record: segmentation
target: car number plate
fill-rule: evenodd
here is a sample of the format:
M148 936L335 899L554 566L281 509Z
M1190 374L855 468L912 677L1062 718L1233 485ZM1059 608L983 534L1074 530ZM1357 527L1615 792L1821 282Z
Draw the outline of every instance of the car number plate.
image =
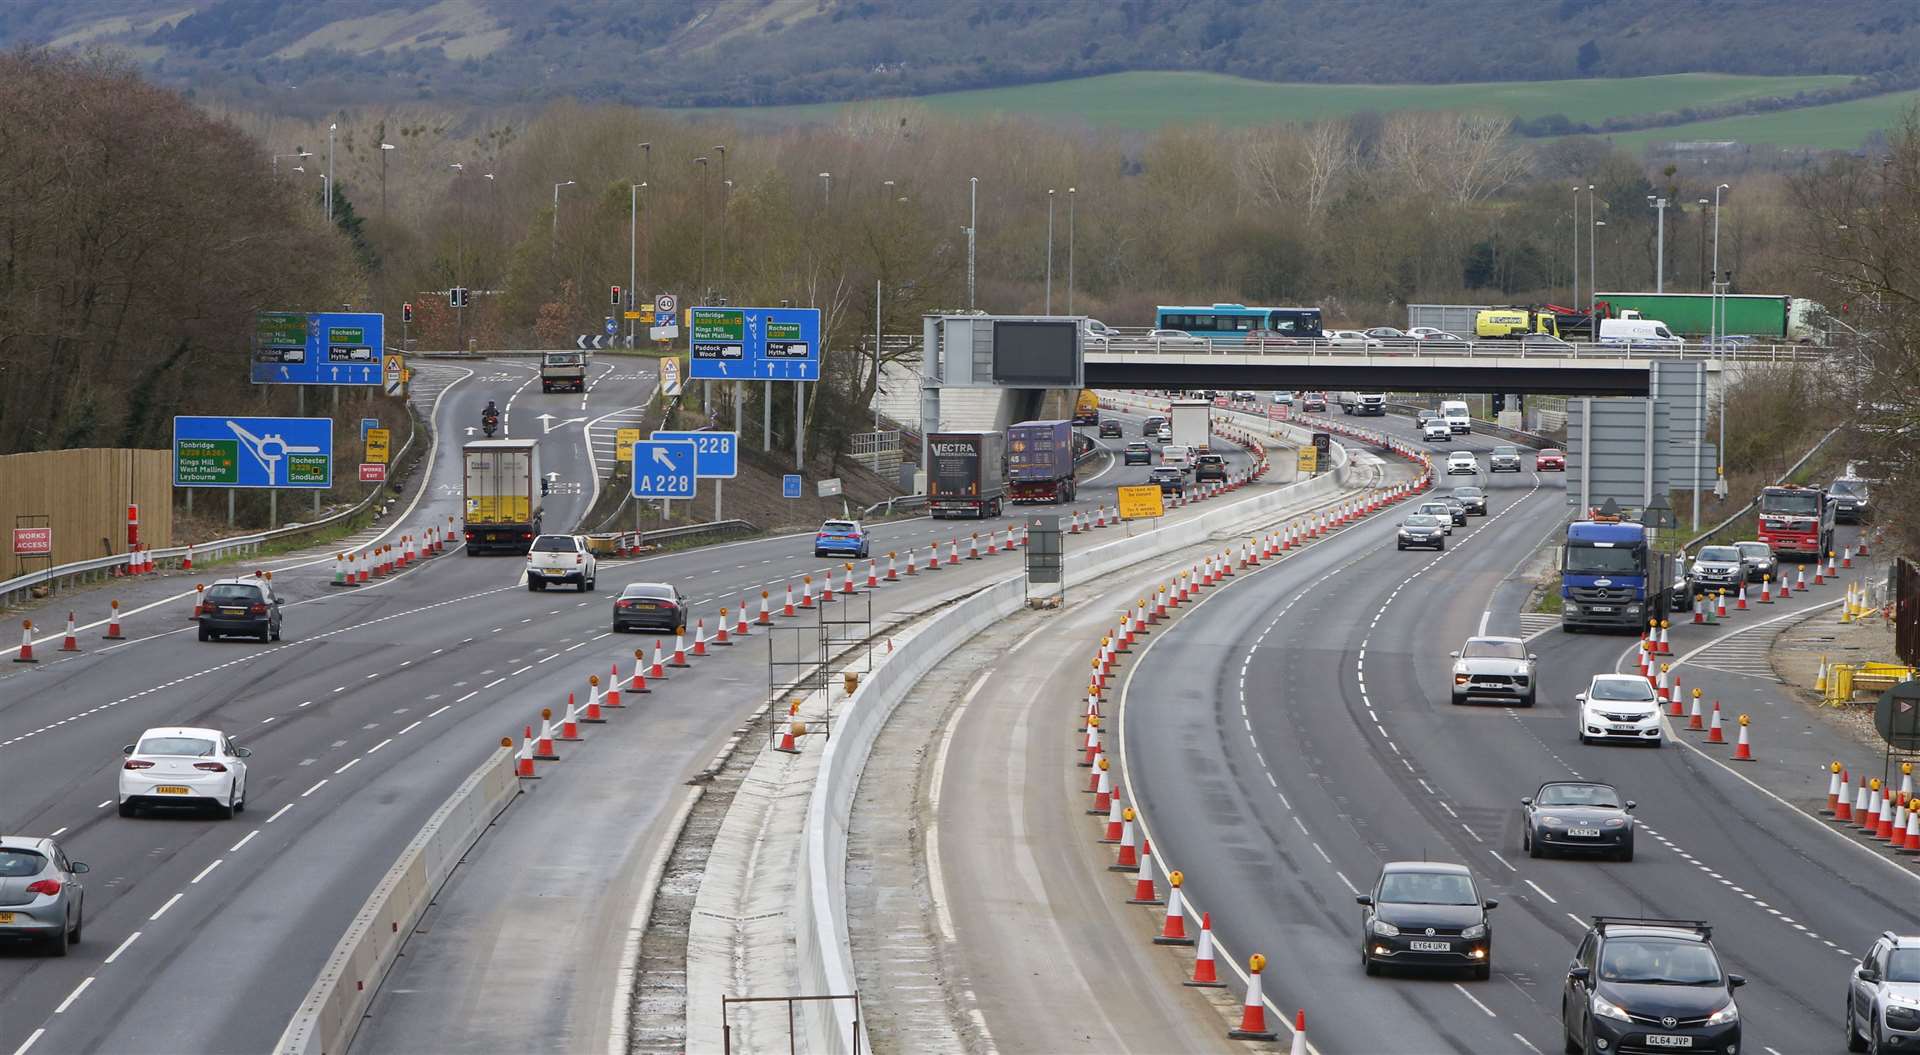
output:
M1692 1048L1694 1037L1682 1035L1648 1034L1645 1037L1645 1043L1650 1047L1677 1048Z
M1602 832L1598 829L1586 828L1569 828L1567 834L1571 837L1579 837L1596 838L1600 836Z
M170 795L187 795L192 793L189 788L182 786L159 786L154 789L156 793Z
M659 606L657 604L649 603L641 603L636 606L642 610L657 610Z
M1415 940L1410 942L1410 946L1413 951L1424 952L1446 952L1451 951L1451 943L1442 941L1431 941Z
M1590 610L1597 613L1610 613L1615 610L1613 606L1607 605L1594 605L1589 607Z
M240 608L221 608L221 614L227 616L239 616L245 614L245 610Z
M8 912L0 912L0 924L10 924L14 922L14 913Z
M1629 725L1611 725L1609 728L1611 732L1620 733L1633 733L1638 732L1635 726Z

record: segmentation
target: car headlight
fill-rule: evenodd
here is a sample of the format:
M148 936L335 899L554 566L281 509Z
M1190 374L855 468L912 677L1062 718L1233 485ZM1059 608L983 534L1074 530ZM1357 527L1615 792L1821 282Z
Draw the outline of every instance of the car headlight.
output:
M1566 612L1572 614L1578 614L1580 610L1580 604L1566 599L1563 603L1563 607Z
M1463 929L1460 936L1464 939L1469 940L1477 940L1485 937L1487 932L1486 924L1473 924Z
M1541 818L1541 822L1548 827L1559 827L1563 826L1563 819L1558 817L1549 815Z
M1454 678L1455 686L1467 684L1470 680L1470 675L1463 673L1455 673Z
M1625 1011L1596 993L1591 998L1590 1008L1592 1014L1596 1017L1631 1023L1632 1019Z
M1726 1024L1740 1021L1737 1006L1734 1002L1730 1001L1726 1005L1708 1017L1704 1024L1709 1026Z
M1395 925L1376 918L1372 921L1371 928L1376 935L1388 937L1399 936L1400 930Z
M1623 818L1609 818L1604 823L1604 827L1609 828L1620 828L1624 826L1625 822Z
M1409 532L1406 528L1401 528L1398 533L1401 538L1407 538L1411 537Z

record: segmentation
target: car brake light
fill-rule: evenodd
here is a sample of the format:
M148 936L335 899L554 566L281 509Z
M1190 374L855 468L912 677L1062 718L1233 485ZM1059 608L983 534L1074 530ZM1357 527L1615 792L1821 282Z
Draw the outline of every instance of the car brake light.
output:
M128 770L141 770L152 768L154 763L150 761L135 759L127 760L123 765L123 769Z
M521 536L523 540L532 540L534 536L532 532L522 532Z
M43 894L49 896L59 895L62 885L59 881L50 879L43 879L30 884L26 888L27 893Z
M194 768L205 771L214 772L226 772L227 768L223 763L217 762L200 762L194 764Z
M475 533L471 531L464 531L464 537L465 541L472 542L475 536Z
M250 613L256 615L263 615L267 614L267 606L263 603L255 603L250 608Z

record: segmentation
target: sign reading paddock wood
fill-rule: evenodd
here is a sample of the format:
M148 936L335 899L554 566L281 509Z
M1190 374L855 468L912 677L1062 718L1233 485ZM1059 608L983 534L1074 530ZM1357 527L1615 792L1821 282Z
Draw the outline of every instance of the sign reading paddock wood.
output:
M1163 489L1157 484L1147 485L1124 486L1117 488L1119 513L1123 520L1161 517L1164 513Z

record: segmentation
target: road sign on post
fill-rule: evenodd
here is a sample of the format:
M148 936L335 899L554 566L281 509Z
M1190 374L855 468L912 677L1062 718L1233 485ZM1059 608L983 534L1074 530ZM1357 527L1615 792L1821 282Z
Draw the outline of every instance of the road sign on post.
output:
M386 465L382 463L370 463L364 462L359 465L359 481L375 483L384 482L386 478Z
M679 394L681 389L680 363L677 357L667 356L659 359L660 387L663 394L671 397Z
M696 496L697 484L697 455L695 443L680 441L647 440L633 444L633 473L630 494L636 499L690 499Z
M296 488L323 489L332 486L332 420L328 418L243 418L182 416L174 418L174 451L173 482L176 487Z
M1117 488L1119 516L1124 520L1161 517L1164 513L1164 499L1161 487L1157 484L1124 486Z
M783 498L790 499L797 499L802 497L802 490L803 482L800 474L787 474L783 476L782 489Z
M390 431L383 428L369 429L365 439L365 461L385 465L389 460Z
M382 354L385 347L383 313L331 313L257 312L255 318L251 380L257 384L306 384L352 386L381 386L383 382Z
M388 353L383 356L382 363L383 384L385 393L391 396L401 395L408 375L404 362L404 355L400 353Z
M818 381L820 365L820 310L811 308L699 307L691 308L691 359L689 379Z
M51 527L15 527L13 534L13 551L15 556L50 556L53 551L53 533Z
M669 341L677 338L679 334L677 297L670 293L662 293L655 296L651 317L648 321L650 338L657 341Z
M621 428L616 430L616 448L617 460L621 462L632 462L632 446L641 439L641 430L637 428Z
M657 441L672 441L693 443L696 448L696 475L701 478L728 479L737 477L738 434L733 432L705 431L654 431L650 438Z

